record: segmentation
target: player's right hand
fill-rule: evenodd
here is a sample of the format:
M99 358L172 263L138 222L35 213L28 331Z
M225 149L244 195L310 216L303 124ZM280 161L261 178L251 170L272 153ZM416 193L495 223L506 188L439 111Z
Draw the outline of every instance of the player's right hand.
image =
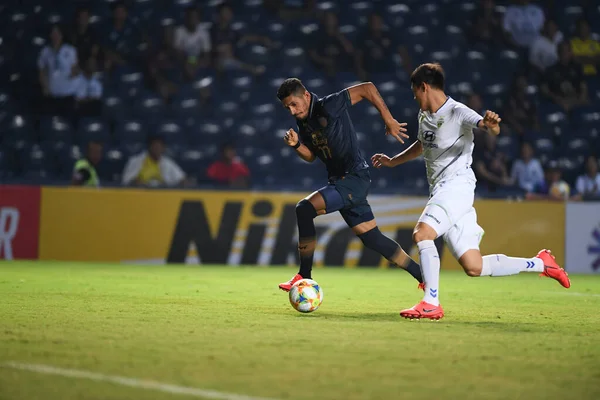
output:
M293 129L289 129L284 136L284 140L288 146L292 147L296 145L297 144L299 140L298 135Z
M385 122L386 126L386 134L392 135L394 137L401 143L404 144L404 139L408 139L409 137L405 132L407 131L406 127L408 123L399 123L395 118Z
M394 166L392 160L389 156L386 155L381 153L377 153L371 157L371 160L374 168L381 168L382 166L387 167L392 167Z

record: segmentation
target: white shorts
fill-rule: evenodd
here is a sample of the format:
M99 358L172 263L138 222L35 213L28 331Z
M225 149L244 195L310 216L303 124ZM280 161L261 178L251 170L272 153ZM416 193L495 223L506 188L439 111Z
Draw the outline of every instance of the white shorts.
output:
M483 229L477 224L477 215L473 206L475 186L475 181L468 179L457 178L437 185L434 189L430 198L419 220L433 228L436 232L438 237L442 236L450 251L457 260L469 250L474 249L479 250L479 245L484 233Z

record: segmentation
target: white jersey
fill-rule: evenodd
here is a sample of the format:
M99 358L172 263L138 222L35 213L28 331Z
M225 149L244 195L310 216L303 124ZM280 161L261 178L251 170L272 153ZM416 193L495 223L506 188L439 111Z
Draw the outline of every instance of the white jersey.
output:
M459 175L466 175L475 181L475 176L471 168L474 145L474 135L473 130L483 118L477 113L463 104L448 97L447 100L437 112L420 111L418 116L419 124L418 139L423 147L423 154L427 171L427 176L431 193L437 183Z

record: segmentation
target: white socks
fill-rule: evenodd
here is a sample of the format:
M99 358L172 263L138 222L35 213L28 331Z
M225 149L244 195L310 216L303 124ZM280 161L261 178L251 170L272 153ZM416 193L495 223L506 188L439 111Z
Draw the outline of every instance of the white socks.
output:
M419 251L420 259L420 263L422 271L423 279L425 283L425 292L424 301L433 305L438 306L439 304L439 294L438 289L439 285L440 265L440 258L436 247L433 240L426 240L418 243L417 244Z
M537 258L521 258L511 257L501 254L483 256L483 260L481 276L491 276L495 277L500 276L514 275L523 272L544 272L544 265L541 259Z

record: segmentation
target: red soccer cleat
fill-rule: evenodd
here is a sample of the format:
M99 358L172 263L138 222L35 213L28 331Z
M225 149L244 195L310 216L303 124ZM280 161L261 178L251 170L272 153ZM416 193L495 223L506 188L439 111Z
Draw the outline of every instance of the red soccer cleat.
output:
M423 291L424 293L425 289L425 283L423 282L421 283L419 283L418 288L418 289Z
M284 291L289 292L290 291L292 286L298 281L304 279L300 274L296 274L293 278L286 282L282 283L279 284L279 288Z
M409 309L403 310L400 313L401 316L408 319L419 319L424 318L434 320L439 320L444 317L444 313L443 309L441 305L435 306L424 301L421 302Z
M571 286L570 280L566 271L557 264L553 255L552 255L550 250L543 249L538 253L536 257L541 259L544 264L544 272L539 275L544 276L552 278L558 281L563 287L568 288Z

